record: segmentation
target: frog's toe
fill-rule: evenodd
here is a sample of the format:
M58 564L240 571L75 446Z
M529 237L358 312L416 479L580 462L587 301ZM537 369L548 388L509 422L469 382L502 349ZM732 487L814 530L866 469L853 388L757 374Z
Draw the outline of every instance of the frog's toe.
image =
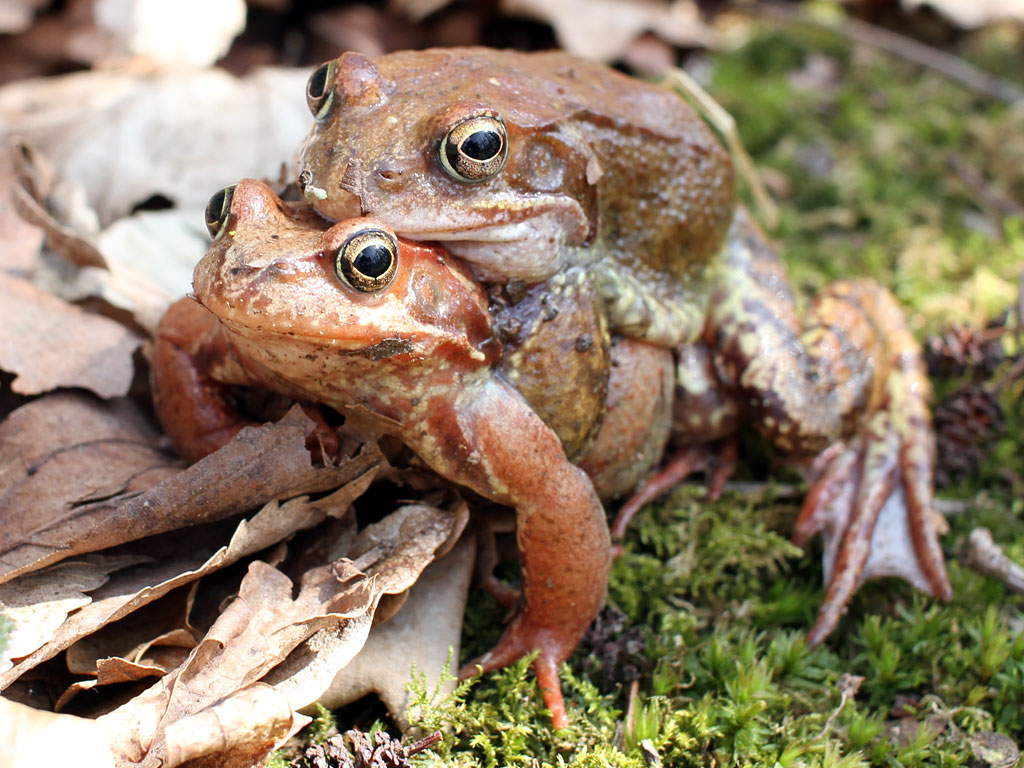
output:
M637 488L634 493L620 508L611 528L612 540L621 540L631 520L644 505L658 498L692 474L701 471L707 471L708 497L713 500L720 496L726 482L735 469L738 447L736 438L726 438L713 443L688 445L675 452L662 469L645 479Z
M945 529L944 519L932 510L930 432L900 427L888 411L875 414L847 448L835 454L809 493L794 531L794 542L801 545L817 532L823 534L826 594L808 639L812 645L821 642L835 627L856 589L866 580L886 576L898 576L938 599L947 600L952 596L938 537Z
M551 714L553 724L556 729L567 727L568 722L557 669L571 654L578 643L582 630L578 632L569 629L541 627L530 621L525 614L519 614L508 627L496 646L489 652L463 666L459 673L460 680L472 677L481 671L486 672L505 667L527 654L537 651L538 655L532 665L542 692L544 704Z

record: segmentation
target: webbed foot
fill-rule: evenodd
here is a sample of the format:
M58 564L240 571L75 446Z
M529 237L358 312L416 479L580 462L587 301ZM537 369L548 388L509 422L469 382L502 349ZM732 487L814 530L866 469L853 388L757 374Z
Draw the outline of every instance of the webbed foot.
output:
M707 471L708 498L715 501L721 494L725 483L735 469L738 446L735 438L730 437L711 443L688 445L675 452L663 468L643 481L628 500L620 507L611 529L612 541L618 541L622 539L631 520L643 506L659 497L694 473L701 471Z
M567 728L569 723L561 690L558 668L574 651L586 627L575 629L564 627L557 628L543 627L532 622L526 613L520 613L510 623L498 643L491 651L468 663L461 668L459 674L460 679L466 679L475 675L481 670L488 672L505 667L528 654L538 650L538 655L532 666L540 687L545 706L550 711L554 729Z
M801 546L820 531L825 541L824 563L826 594L807 641L813 646L821 642L835 627L854 592L864 581L881 576L895 576L905 579L920 590L946 602L953 597L938 537L948 529L944 519L932 507L933 438L926 404L919 392L905 390L891 397L889 406L872 414L860 431L846 445L822 455L824 464L805 501L795 528L792 541Z

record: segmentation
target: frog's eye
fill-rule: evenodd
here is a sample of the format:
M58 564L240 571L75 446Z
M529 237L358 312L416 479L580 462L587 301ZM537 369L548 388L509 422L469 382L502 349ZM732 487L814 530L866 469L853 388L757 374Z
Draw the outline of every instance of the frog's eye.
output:
M213 195L209 201L205 211L206 226L212 238L216 238L224 229L229 218L231 205L235 187L233 185L222 189Z
M508 154L506 128L501 116L494 114L483 114L464 119L450 129L440 144L439 159L446 172L459 181L470 182L482 181L498 173L504 165Z
M368 293L381 290L390 283L396 272L398 261L398 248L396 239L389 233L379 229L368 229L356 233L349 237L337 252L335 263L336 272L341 279L357 290Z
M314 71L307 82L306 93L307 103L312 114L318 120L325 116L330 110L333 103L334 87L337 71L337 61L335 60L323 64Z

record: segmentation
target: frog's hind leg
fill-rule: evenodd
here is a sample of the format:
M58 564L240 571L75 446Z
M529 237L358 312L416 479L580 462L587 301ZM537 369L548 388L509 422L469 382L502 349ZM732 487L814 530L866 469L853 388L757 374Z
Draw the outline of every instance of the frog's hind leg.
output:
M793 539L801 544L820 531L825 539L826 597L809 639L818 643L834 628L856 588L868 578L896 575L944 601L952 596L938 540L946 525L933 507L934 438L927 401L931 393L920 348L909 331L894 296L882 287L868 280L838 282L828 286L799 318L786 281L784 269L745 214L739 213L717 271L705 339L714 353L714 370L724 388L735 396L743 423L753 424L781 450L800 456L817 457L818 468Z
M905 579L920 590L945 601L952 597L938 536L947 531L944 519L932 509L932 474L934 462L934 446L927 400L929 388L918 346L905 327L895 301L886 293L876 291L871 313L873 321L880 324L893 363L881 401L850 440L825 453L794 530L793 541L801 546L819 531L825 540L824 565L827 593L808 639L813 646L825 638L835 627L851 596L865 580L891 575Z

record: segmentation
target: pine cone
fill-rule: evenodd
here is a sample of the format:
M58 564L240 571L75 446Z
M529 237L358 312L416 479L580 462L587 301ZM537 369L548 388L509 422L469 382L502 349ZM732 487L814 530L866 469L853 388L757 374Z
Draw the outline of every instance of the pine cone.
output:
M950 485L977 471L987 456L989 447L1002 435L1005 425L1002 412L996 393L975 385L966 385L950 393L934 411L934 419L937 442L937 459L935 477L937 486Z
M955 324L942 334L930 337L926 343L924 353L930 376L949 378L961 376L969 370L973 370L975 381L990 377L1005 358L1005 353L1002 343L1003 326L994 326L983 329L971 329Z
M637 626L627 627L628 618L623 612L611 605L606 605L591 624L581 641L580 646L588 655L588 666L599 665L600 669L599 687L604 692L609 692L618 684L631 682L640 678L647 672L650 663L645 654L646 646L642 628Z
M382 731L371 734L357 730L349 730L343 735L337 734L328 739L324 744L314 745L307 749L303 758L292 762L293 768L394 768L411 768L410 757L439 742L442 738L439 731L408 747L402 745L401 741Z

